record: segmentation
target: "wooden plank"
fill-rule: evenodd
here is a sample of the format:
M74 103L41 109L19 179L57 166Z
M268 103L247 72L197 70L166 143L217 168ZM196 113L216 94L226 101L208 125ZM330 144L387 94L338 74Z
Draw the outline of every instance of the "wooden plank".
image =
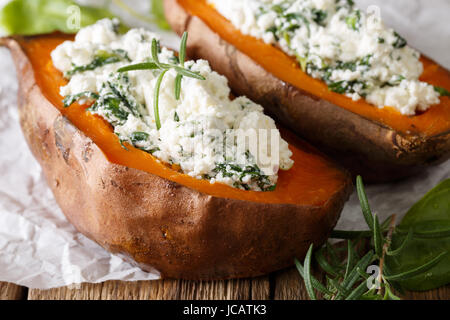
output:
M180 300L200 300L204 299L209 300L241 300L239 299L247 300L251 299L251 280L246 279L242 280L214 281L181 281L180 292Z
M171 280L129 282L111 281L99 284L83 284L79 286L75 286L46 290L29 290L28 299L33 300L149 300L201 300L205 299L226 300L232 299L253 300L266 300L270 299L281 300L305 300L309 299L302 280L295 267L287 270L278 272L270 276L252 279L221 281L193 281ZM401 298L416 300L450 300L450 285L443 288L426 292L408 292ZM20 299L26 297L26 288L0 282L0 299Z
M251 282L251 299L254 300L270 300L271 298L270 278L271 277L267 276L265 277L261 277L252 279Z
M130 282L110 281L98 284L84 284L77 286L73 286L58 288L47 290L29 290L28 299L33 300L96 300L100 299L107 300L189 300L209 299L220 300L240 299L244 300L255 299L268 299L270 290L269 281L267 277L262 278L238 280L220 281L193 281L171 280L147 281Z
M28 300L150 300L166 300L179 299L179 280L162 280L160 281L140 281L134 282L112 281L96 284L82 284L78 286L73 286L57 288L46 290L30 290L28 296Z
M82 284L78 286L72 286L57 288L46 290L30 289L28 293L28 299L31 300L84 300L93 299L91 300L99 299L101 290L102 284Z
M274 287L274 297L272 297L276 300L307 300L309 299L302 279L298 272L295 268L291 268L286 270L278 272L274 274L274 279L273 283Z
M4 282L0 282L0 300L21 300L26 299L27 295L27 288Z
M407 292L403 295L401 295L402 299L409 300L450 300L450 285L448 285L441 288L429 291L423 292Z

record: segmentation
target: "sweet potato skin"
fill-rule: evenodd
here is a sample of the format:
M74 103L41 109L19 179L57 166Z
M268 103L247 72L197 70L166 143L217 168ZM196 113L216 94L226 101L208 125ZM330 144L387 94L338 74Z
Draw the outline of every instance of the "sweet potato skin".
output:
M199 18L191 15L175 0L164 0L166 16L173 29L179 34L189 31L188 53L191 57L205 59L209 61L213 69L227 77L231 87L237 95L245 95L264 106L266 111L278 119L285 125L334 158L354 173L362 175L367 182L386 182L399 180L421 172L426 167L444 162L450 158L450 131L429 137L417 135L406 135L396 131L378 122L373 121L310 94L282 81L264 69L260 65L229 43L222 39Z
M1 38L0 44L9 47L16 64L20 82L19 91L19 111L22 130L32 152L40 164L57 202L68 219L79 231L111 252L123 255L146 271L160 271L162 277L171 278L210 280L258 276L292 265L294 257L303 258L311 242L317 246L323 243L336 223L344 204L352 189L350 177L323 206L317 207L282 204L269 204L213 197L145 172L109 162L96 144L73 125L45 98L45 94L36 83L32 65L18 42L12 38Z

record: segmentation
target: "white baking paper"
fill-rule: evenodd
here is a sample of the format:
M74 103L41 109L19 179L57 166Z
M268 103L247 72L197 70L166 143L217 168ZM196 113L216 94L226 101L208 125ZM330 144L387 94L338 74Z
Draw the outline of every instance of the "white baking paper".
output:
M58 207L43 177L40 167L32 156L24 140L18 123L17 106L17 79L11 58L7 50L2 48L0 52L0 281L6 281L33 288L43 289L68 285L83 282L100 282L108 280L125 280L129 281L157 279L159 272L147 273L123 261L120 257L110 254L93 242L77 232L67 221ZM450 13L450 0L359 0L359 4L364 10L369 5L378 5L385 21L408 39L410 44L450 69L450 25L447 20ZM401 215L424 194L439 182L450 177L450 161L437 167L428 170L419 176L400 183L370 186L366 189L373 209L383 218L395 213ZM354 194L345 208L338 227L342 229L358 229L364 227L357 198ZM145 11L149 1L130 1L136 6L140 4ZM176 47L177 43L170 35L166 42L169 46Z

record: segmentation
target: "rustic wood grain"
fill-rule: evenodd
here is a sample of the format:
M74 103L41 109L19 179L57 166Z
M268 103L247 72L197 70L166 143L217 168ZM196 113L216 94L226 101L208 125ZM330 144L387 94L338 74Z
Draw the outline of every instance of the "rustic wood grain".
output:
M309 300L302 280L295 267L287 270L278 272L266 277L247 279L223 281L194 281L172 280L147 281L129 282L113 281L97 284L85 284L46 290L28 290L28 299L33 300L213 300L267 300L271 299L278 300ZM420 300L450 300L450 285L442 288L425 292L406 292L402 297L403 299ZM22 299L26 298L27 289L6 283L0 283L0 299ZM315 276L320 278L321 274Z
M267 276L265 277L261 277L252 279L251 282L251 299L254 300L270 300L271 298L271 287L270 278L271 277Z
M193 281L171 280L147 281L130 282L110 281L98 284L84 284L47 290L29 290L28 299L33 300L143 300L197 300L201 299L216 300L232 300L269 299L270 287L269 281L267 277L239 280L219 281Z
M287 270L278 272L274 274L274 281L273 285L274 295L273 299L278 300L303 300L308 299L308 295L307 295L303 280L295 268L292 268Z
M410 300L450 300L450 285L448 285L441 288L433 290L422 292L407 292L403 295L399 295L403 298L401 299Z
M27 295L27 288L4 282L0 282L0 300L21 300L26 299Z
M33 300L136 300L163 299L165 300L178 299L177 291L179 286L178 281L174 280L168 280L166 281L142 281L132 282L112 281L96 284L84 284L66 287L57 288L46 290L29 290L28 299Z

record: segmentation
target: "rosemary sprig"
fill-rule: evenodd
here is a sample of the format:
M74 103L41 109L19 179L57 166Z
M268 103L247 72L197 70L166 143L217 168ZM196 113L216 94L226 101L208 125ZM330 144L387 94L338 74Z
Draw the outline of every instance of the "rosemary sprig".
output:
M392 233L397 232L395 226L395 215L391 216L387 220L380 224L378 216L373 214L370 208L361 177L357 177L357 191L363 215L369 230L359 231L333 231L332 238L347 239L346 255L342 256L338 250L342 251L342 248L335 248L328 241L324 247L318 249L314 256L318 265L325 274L326 284L322 284L318 279L312 276L311 267L312 263L311 258L314 245L310 246L303 265L296 258L295 262L297 269L304 280L307 291L311 299L317 299L316 291L321 293L325 299L332 300L396 300L401 299L391 290L398 287L396 281L406 280L427 272L441 261L447 252L443 252L422 265L398 274L392 274L385 263L385 257L398 255L408 244L416 234L412 230L406 231L400 231L407 235L404 241L396 248L391 248ZM366 273L367 268L372 265L378 269L378 277ZM435 235L430 233L425 236L432 237ZM369 284L376 285L370 288ZM444 234L448 230L443 230ZM442 231L437 233L441 235Z
M159 112L159 101L160 91L163 79L167 72L172 69L176 71L177 75L175 79L175 99L180 101L182 77L187 77L202 80L207 80L202 75L197 72L192 71L185 67L186 49L188 34L186 31L182 36L179 54L179 64L163 63L159 61L158 54L160 51L160 44L158 40L154 39L152 40L151 51L152 61L148 62L131 65L120 68L117 72L125 72L141 70L153 70L160 71L155 87L154 100L154 113L156 126L158 130L161 128L161 124Z

